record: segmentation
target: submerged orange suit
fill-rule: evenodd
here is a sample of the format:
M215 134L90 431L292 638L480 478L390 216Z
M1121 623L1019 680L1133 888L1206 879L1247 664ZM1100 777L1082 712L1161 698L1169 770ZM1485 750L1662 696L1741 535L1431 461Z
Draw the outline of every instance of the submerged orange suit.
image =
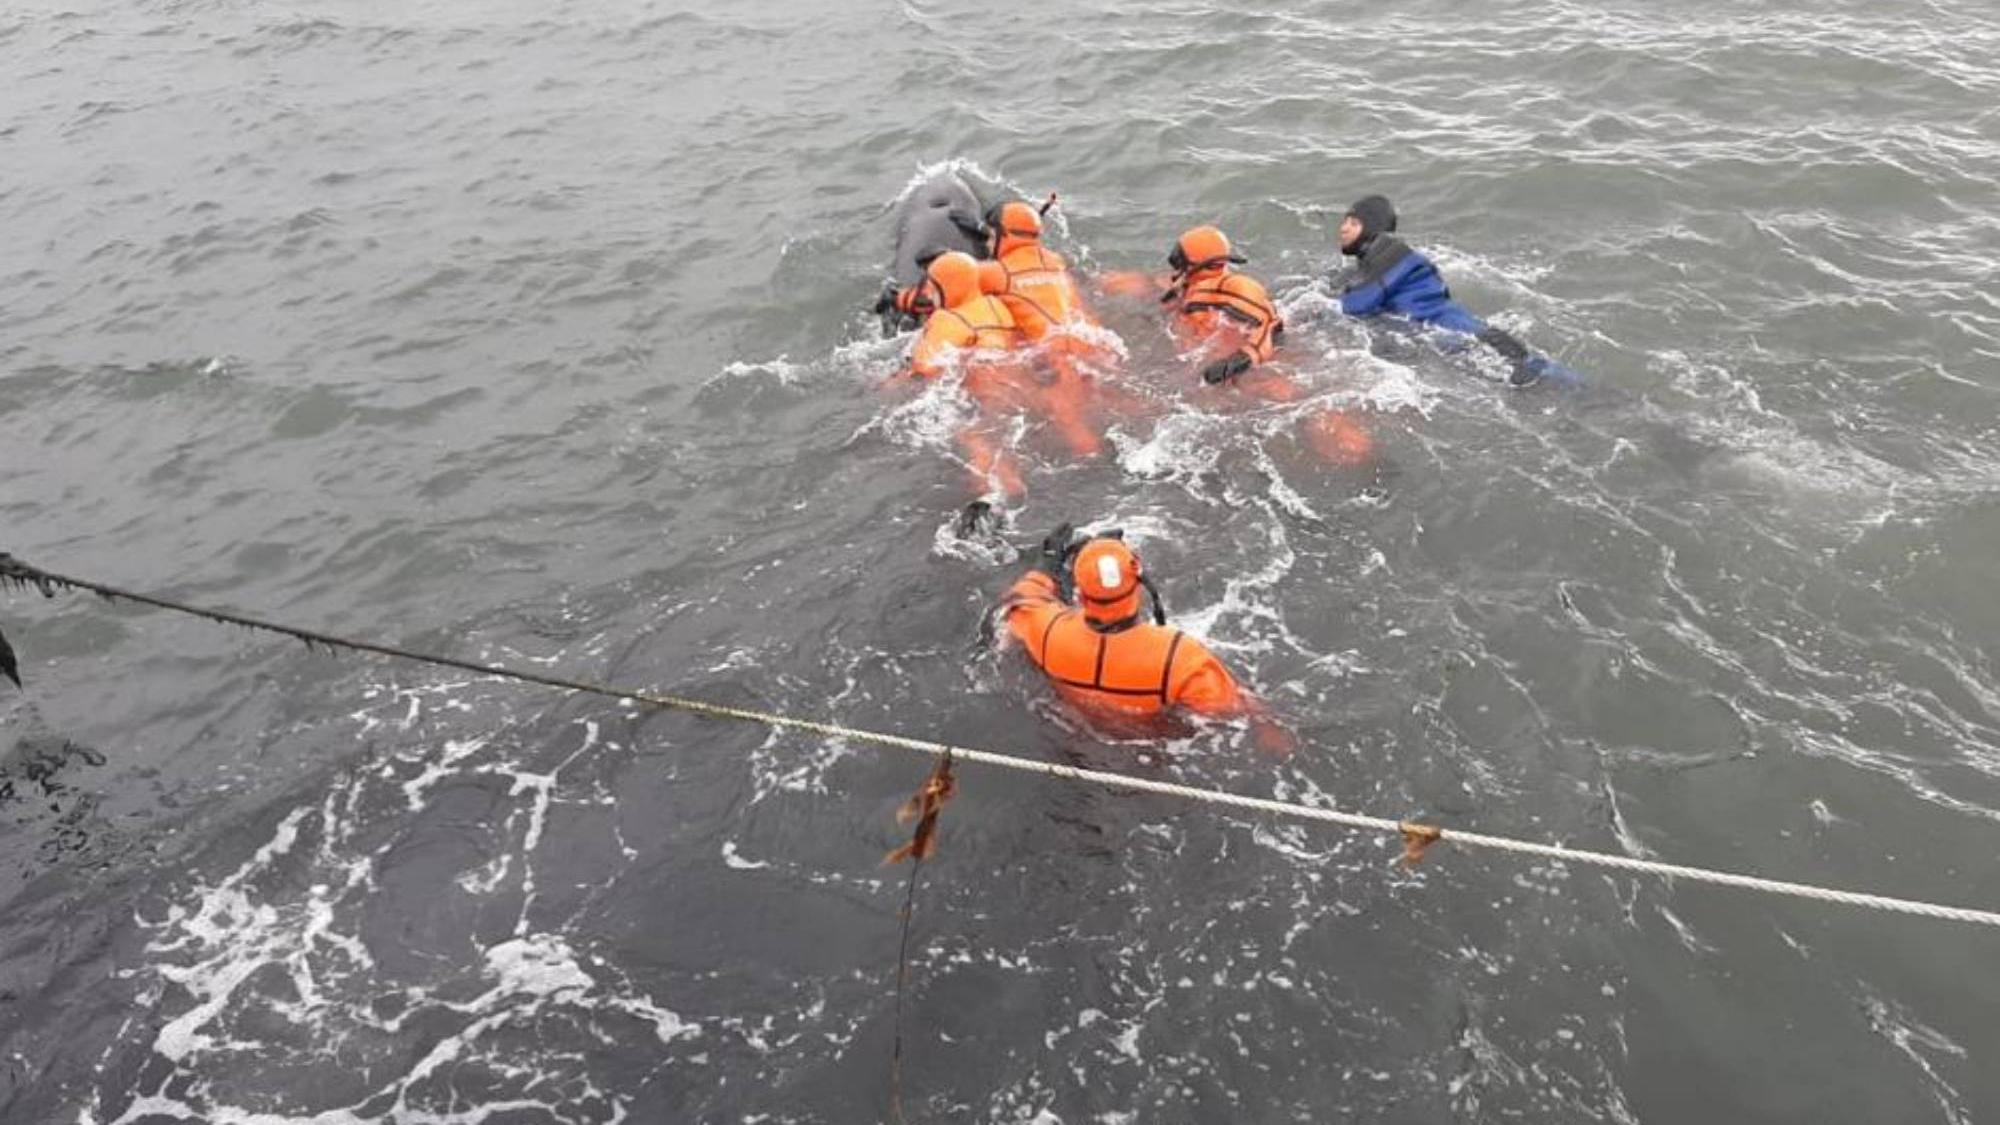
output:
M1006 305L1026 340L1042 348L1055 379L1034 397L1038 408L1052 423L1075 454L1088 457L1101 451L1102 441L1088 418L1093 386L1076 365L1077 361L1105 364L1111 354L1076 329L1097 330L1098 324L1087 308L1065 258L1041 244L1043 229L1039 210L1016 199L992 207L986 216L994 258L981 264L983 289L997 296Z
M941 254L927 265L924 290L935 310L927 317L911 355L910 372L925 379L938 376L964 353L984 349L1014 349L1023 341L1011 314L996 296L981 292L979 263L960 251ZM958 437L979 490L994 484L1008 497L1018 497L1025 491L1019 469L1002 445L975 424L960 431ZM967 368L966 390L985 407L1003 396L1003 386L1009 375L1003 366L977 364Z
M1253 396L1275 402L1294 402L1305 396L1303 389L1287 379L1255 369L1271 360L1284 336L1283 320L1264 285L1233 267L1244 262L1221 231L1212 226L1199 226L1180 235L1167 259L1175 274L1163 283L1142 274L1121 274L1107 280L1116 292L1154 291L1173 314L1172 331L1183 349L1201 350L1203 382L1213 385L1233 380ZM1325 460L1344 465L1361 464L1372 456L1372 438L1348 413L1339 410L1319 410L1302 421L1305 439Z
M1175 332L1184 346L1205 346L1211 359L1239 359L1234 375L1271 359L1283 334L1283 321L1262 284L1232 268L1246 260L1235 254L1227 238L1213 225L1190 229L1178 239L1169 259L1177 275L1163 299L1173 311Z
M1139 562L1131 550L1118 540L1096 539L1076 553L1072 574L1083 605L1065 603L1053 577L1038 568L1019 578L1002 603L1008 629L1065 698L1086 709L1138 717L1155 716L1177 706L1216 717L1245 711L1247 700L1226 668L1201 642L1177 629L1140 620L1141 583Z

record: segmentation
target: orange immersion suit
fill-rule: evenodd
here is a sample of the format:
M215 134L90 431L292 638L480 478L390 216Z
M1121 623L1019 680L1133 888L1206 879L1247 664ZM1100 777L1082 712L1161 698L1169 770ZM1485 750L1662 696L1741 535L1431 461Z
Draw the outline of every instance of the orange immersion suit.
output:
M1226 716L1247 710L1247 700L1226 668L1201 642L1173 627L1139 620L1140 588L1137 559L1120 541L1092 539L1076 556L1074 570L1081 607L1065 603L1054 579L1043 570L1033 570L1015 582L1002 604L1009 632L1022 644L1030 660L1047 675L1060 694L1085 709L1126 716L1153 717L1178 706L1209 716Z
M909 371L917 377L935 378L964 353L984 349L1014 349L1023 342L1009 310L995 297L981 291L979 263L962 252L950 252L934 258L927 268L926 291L935 309L927 318L912 352ZM1025 490L1019 469L1003 445L975 425L959 431L958 439L973 474L975 488L982 491L992 484L1009 497L1019 497ZM1005 365L974 364L967 367L965 388L985 408L1004 398L1010 377Z
M1283 322L1263 285L1247 275L1223 268L1205 275L1190 275L1175 304L1178 330L1191 340L1235 342L1254 364L1271 360L1283 331Z
M1029 342L1040 342L1054 330L1070 324L1095 324L1063 257L1041 245L1042 225L1038 211L1022 201L1007 201L989 210L987 222L993 238L993 262L983 267L987 272L985 289L997 295L1013 315L1017 324Z
M1097 326L1063 257L1041 245L1042 226L1038 210L1021 201L1007 201L989 210L986 221L992 233L994 259L982 264L982 288L996 295L1008 308L1026 340L1042 347L1055 378L1038 396L1038 406L1077 456L1096 455L1101 449L1101 439L1087 417L1092 388L1076 361L1104 363L1105 350L1069 329Z
M1246 260L1235 254L1226 236L1211 225L1185 231L1168 256L1176 277L1162 298L1174 315L1174 332L1184 347L1203 347L1207 358L1218 361L1203 369L1204 380L1215 384L1271 359L1283 334L1283 321L1262 284L1232 268Z
M936 377L961 350L983 348L1007 349L1018 346L1022 337L1010 312L998 298L981 292L978 264L966 254L953 252L935 258L927 269L928 283L937 309L927 319L911 355L911 373L924 377Z
M1210 225L1191 229L1180 236L1168 257L1175 273L1160 298L1173 314L1173 332L1183 348L1202 350L1202 382L1213 385L1233 380L1250 395L1272 402L1295 402L1306 396L1303 389L1288 379L1257 369L1271 359L1283 337L1283 320L1262 283L1232 268L1246 260L1235 254L1225 234ZM1372 458L1372 440L1365 429L1344 410L1321 410L1302 420L1303 439L1325 460L1339 465L1358 465Z

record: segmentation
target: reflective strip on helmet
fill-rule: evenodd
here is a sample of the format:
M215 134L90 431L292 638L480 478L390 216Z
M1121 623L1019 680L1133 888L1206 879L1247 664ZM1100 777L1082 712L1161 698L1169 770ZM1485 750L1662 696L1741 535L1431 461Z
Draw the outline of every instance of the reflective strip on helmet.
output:
M1099 557L1097 561L1097 576L1101 586L1107 589L1117 589L1121 586L1123 576L1119 561L1114 555L1106 554Z

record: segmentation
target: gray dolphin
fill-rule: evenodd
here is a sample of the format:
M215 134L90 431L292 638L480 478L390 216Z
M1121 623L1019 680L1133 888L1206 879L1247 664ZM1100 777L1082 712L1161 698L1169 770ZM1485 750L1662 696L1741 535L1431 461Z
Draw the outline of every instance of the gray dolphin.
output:
M956 171L945 170L905 194L895 209L895 246L890 271L892 289L918 284L924 278L925 266L938 253L959 250L981 259L986 256L981 204L977 194ZM877 308L882 314L885 331L894 333L914 326L915 320L890 308Z

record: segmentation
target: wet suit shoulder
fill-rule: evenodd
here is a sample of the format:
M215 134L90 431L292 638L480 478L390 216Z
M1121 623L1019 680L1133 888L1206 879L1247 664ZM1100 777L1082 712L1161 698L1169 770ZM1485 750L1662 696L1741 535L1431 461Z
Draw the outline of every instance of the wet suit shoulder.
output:
M1406 316L1416 321L1476 335L1485 323L1455 302L1434 262L1399 239L1387 234L1376 237L1365 249L1355 267L1341 278L1341 308L1349 316L1361 317L1390 313Z
M1414 251L1398 238L1384 234L1373 238L1352 266L1336 276L1335 281L1341 292L1345 308L1351 296L1355 305L1362 305L1372 300L1379 303L1390 270L1403 264L1406 259L1414 255ZM1363 312L1350 311L1350 315L1368 315Z

